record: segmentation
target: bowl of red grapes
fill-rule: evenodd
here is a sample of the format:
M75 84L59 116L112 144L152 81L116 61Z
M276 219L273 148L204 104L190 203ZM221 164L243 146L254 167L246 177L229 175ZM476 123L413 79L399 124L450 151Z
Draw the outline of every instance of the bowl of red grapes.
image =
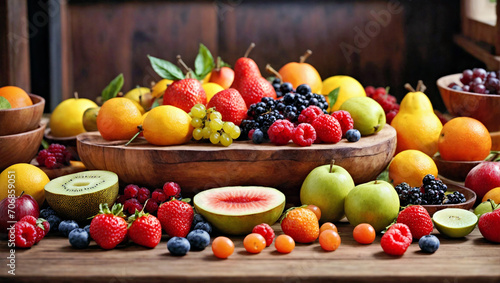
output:
M475 118L480 121L487 127L490 132L500 131L500 123L497 121L500 114L500 71L487 71L482 68L466 69L461 73L444 76L437 80L437 85L444 103L449 113L453 116L462 116Z

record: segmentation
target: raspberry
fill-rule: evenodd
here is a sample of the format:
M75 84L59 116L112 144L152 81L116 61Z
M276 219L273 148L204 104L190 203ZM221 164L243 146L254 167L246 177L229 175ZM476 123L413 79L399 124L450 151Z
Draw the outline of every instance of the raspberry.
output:
M58 144L52 144L46 149L56 157L58 163L65 165L69 164L70 159L71 155L65 146Z
M157 189L152 193L151 198L152 201L159 203L157 202L162 202L166 201L167 198L163 190L161 189Z
M293 132L292 141L296 144L300 146L309 146L313 144L316 139L316 132L314 128L310 124L306 123L301 123L295 128Z
M166 182L163 187L163 190L166 196L166 199L169 200L173 197L177 199L180 198L181 190L181 189L180 185L174 182Z
M323 142L328 143L336 143L340 141L342 137L342 130L340 125L338 121L331 115L324 114L317 117L312 124L312 125L316 131L317 138Z
M34 218L36 217L29 215L27 215L23 217L18 221L22 222L26 222L32 225L36 226L37 224L37 218Z
M122 209L132 215L136 213L135 212L136 210L141 211L143 207L141 203L136 199L134 198L133 198L126 200Z
M392 110L397 106L394 105L397 105L395 97L391 95L387 95L384 97L379 97L376 101L381 105L384 110L385 113L387 113Z
M369 86L365 88L366 95L369 97L372 97L375 92L375 88L373 86Z
M138 194L139 188L138 186L133 184L130 184L126 186L124 190L124 196L127 198L125 199L136 198Z
M264 223L257 225L253 228L252 233L257 233L261 235L265 238L266 242L266 246L270 246L272 243L275 237L275 233L273 229L268 224Z
M24 248L29 248L35 244L37 237L37 233L34 225L29 224L31 223L19 221L14 225L14 230L9 230L9 233L14 233L14 237L9 236L9 239L14 238L15 238L15 245L17 249L17 247Z
M312 123L318 116L323 114L323 110L320 108L316 106L309 106L301 112L298 118L298 122L301 123L307 123L312 124Z
M147 213L156 213L160 205L151 198L147 201L147 202L144 209Z
M144 187L141 187L138 191L137 196L137 200L142 204L144 204L145 203L147 199L149 199L151 194L150 190Z
M334 118L336 118L340 125L342 130L342 137L344 137L347 131L351 129L353 129L354 122L349 112L343 110L339 110L334 112L331 114Z
M53 155L46 157L44 164L48 169L53 169L61 167L59 166L61 165L57 163L57 159Z
M431 218L428 212L423 206L419 205L411 205L406 208L400 212L397 218L397 223L402 223L408 226L413 236L416 240L420 239L422 236L429 235L433 230L433 223Z
M389 124L390 124L396 115L399 111L400 110L393 110L389 111L386 115L386 123Z
M293 133L294 127L293 123L287 120L276 120L270 127L267 132L271 142L272 142L277 145L283 145L288 143L292 137Z
M386 93L386 89L382 87L378 87L377 89L376 87L374 94L372 98L374 98L380 95L385 95Z
M124 204L127 199L130 199L128 198L124 195L120 195L122 196L119 196L115 202L116 203Z
M248 133L248 137L251 141L252 140L253 134L255 131L255 129L251 129Z
M36 159L39 165L41 166L45 166L45 161L47 157L52 156L52 154L46 149L42 149L38 154L38 155Z
M400 223L396 223L391 226L386 233L382 236L381 241L381 245L385 253L392 255L400 256L404 254L410 245L412 241L412 235L408 226L404 224Z

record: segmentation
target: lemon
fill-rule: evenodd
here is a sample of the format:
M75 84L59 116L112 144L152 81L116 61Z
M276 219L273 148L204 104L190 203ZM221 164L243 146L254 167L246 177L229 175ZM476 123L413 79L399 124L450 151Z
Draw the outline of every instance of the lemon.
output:
M152 96L155 98L161 97L165 92L165 89L166 91L168 85L173 83L173 81L168 79L163 79L159 81L152 87L151 92Z
M33 165L25 163L18 163L20 164L15 164L5 169L0 175L0 199L5 199L8 195L8 191L13 189L12 185L15 189L15 195L18 196L23 192L33 197L37 202L40 207L41 207L45 199L44 186L50 181L46 173L39 168ZM9 182L11 186L9 189Z
M202 84L202 88L205 90L207 98L207 104L213 96L217 93L225 89L217 83L210 82L208 83L204 83Z
M354 97L361 97L366 96L365 90L361 84L355 79L349 76L339 75L327 78L323 81L323 85L322 90L320 94L327 95L336 88L340 87L337 99L334 105L330 110L330 112L339 110L340 106L348 99Z
M83 125L83 115L85 111L89 108L93 108L98 107L97 104L90 100L85 98L71 98L63 101L56 107L52 113L49 126L51 130L51 134L56 137L68 137L75 136L86 131Z
M145 110L141 105L142 104L138 104L140 103L134 100L131 100L135 106L136 106L139 111L140 111L141 115L145 114L146 111Z
M143 87L137 87L133 89L132 89L125 94L124 97L132 100L138 102L144 112L144 109L149 109L149 108L153 102L153 98L151 94L151 90L149 88ZM141 111L141 113L145 113L143 112Z
M191 125L191 117L183 110L174 106L168 105L163 105L154 108L149 111L143 122L143 135L148 142L155 145L173 145L185 143L191 139L193 128Z

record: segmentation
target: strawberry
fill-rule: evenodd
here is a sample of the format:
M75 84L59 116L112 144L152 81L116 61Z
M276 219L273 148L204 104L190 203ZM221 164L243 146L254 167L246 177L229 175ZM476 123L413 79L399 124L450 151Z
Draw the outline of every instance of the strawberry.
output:
M37 233L37 238L35 242L35 244L37 243L46 236L50 229L50 225L48 221L42 218L38 218L36 222L35 228Z
M170 237L186 237L190 230L194 215L193 209L188 203L174 199L164 203L159 207L157 214L163 229Z
M92 220L90 226L90 235L101 248L106 249L112 249L122 242L127 235L127 224L124 218L123 209L123 205L119 204L114 204L110 211L107 203L99 205L100 211Z
M402 223L394 223L384 234L381 239L381 246L385 253L392 255L400 256L404 254L410 245L412 241L412 235L408 226Z
M184 79L173 82L166 90L163 97L163 105L170 105L175 106L183 110L188 113L195 104L201 104L206 105L207 101L206 94L201 85L199 81L195 79L187 78L189 79Z
M431 234L433 230L433 223L431 218L428 212L423 206L419 205L410 205L400 212L397 219L397 223L401 223L406 224L409 228L414 239L419 240L422 236Z
M314 212L304 207L299 207L297 208L292 208L285 212L284 216L281 221L281 227L283 232L288 235L292 237L296 242L303 243L309 243L314 241L318 238L319 234L319 225L318 220Z
M228 121L233 122L235 125L240 126L242 120L246 118L247 114L247 107L244 100L241 95L236 89L231 88L226 90L221 91L213 96L209 102L207 108L215 107L216 110L221 113L223 121Z
M128 220L129 222L128 234L130 238L134 243L147 247L152 248L156 247L159 243L161 239L162 230L160 221L154 216L148 213L144 213L144 211L136 211L134 215L130 216Z
M236 88L240 93L244 100L246 104L247 108L252 104L260 102L263 97L271 97L275 100L277 98L276 93L271 83L262 77L251 77L245 79L240 82L238 87Z

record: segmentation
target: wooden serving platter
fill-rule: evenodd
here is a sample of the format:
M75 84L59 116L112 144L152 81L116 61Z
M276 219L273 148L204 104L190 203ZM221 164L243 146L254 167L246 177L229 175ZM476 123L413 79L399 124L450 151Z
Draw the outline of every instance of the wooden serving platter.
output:
M396 130L387 124L379 133L371 136L363 137L357 142L351 143L344 139L336 144L315 144L309 147L301 147L291 143L280 147L270 143L254 144L250 141L238 141L227 147L195 142L176 146L158 146L150 145L143 139L134 142L128 146L124 146L125 141L108 142L103 139L98 132L80 134L77 138L77 149L81 160L88 170L108 170L118 174L121 182L148 186L160 187L167 181L173 181L180 184L184 193L192 194L208 188L235 185L247 185L268 186L280 189L288 196L298 196L303 181L309 172L319 165L330 164L332 159L350 173L356 183L362 183L375 179L378 174L385 169L393 156L396 145Z

